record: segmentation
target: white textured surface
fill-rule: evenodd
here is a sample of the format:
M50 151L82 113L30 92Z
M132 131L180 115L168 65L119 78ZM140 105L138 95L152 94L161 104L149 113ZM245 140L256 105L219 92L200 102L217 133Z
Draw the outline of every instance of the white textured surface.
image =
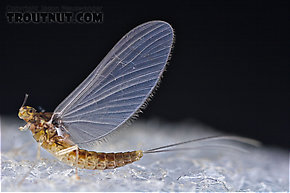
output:
M153 154L147 154L139 161L123 167L112 170L99 171L79 170L80 180L74 180L74 169L61 163L42 150L42 160L36 161L36 143L29 132L20 132L17 128L25 124L24 122L2 116L1 131L1 185L2 191L289 191L289 152L273 148L263 147L249 153L239 153L225 149L177 152ZM124 129L110 137L108 142L100 144L97 149L101 151L121 151L152 148L189 139L207 136L216 135L217 133L203 125L192 123L171 125L154 121L146 123L136 122L129 129ZM21 185L18 184L36 162L36 165L27 176Z

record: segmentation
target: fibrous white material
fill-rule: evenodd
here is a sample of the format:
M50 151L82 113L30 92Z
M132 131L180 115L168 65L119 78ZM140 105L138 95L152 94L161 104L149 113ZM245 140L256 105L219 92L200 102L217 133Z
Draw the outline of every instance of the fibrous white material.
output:
M41 152L42 160L36 161L37 145L29 132L22 132L17 129L25 123L12 118L2 117L1 130L1 185L2 191L126 191L289 191L289 152L281 150L277 148L261 147L246 153L242 153L232 149L221 148L217 149L206 149L165 153L147 154L139 161L117 169L101 171L94 170L79 170L80 181L74 178L74 169L58 161L43 150ZM144 150L168 144L205 136L218 135L213 130L203 125L195 123L169 124L152 121L147 123L141 122L136 122L130 128L121 130L108 138L108 142L104 142L95 147L97 151L124 151L138 149Z

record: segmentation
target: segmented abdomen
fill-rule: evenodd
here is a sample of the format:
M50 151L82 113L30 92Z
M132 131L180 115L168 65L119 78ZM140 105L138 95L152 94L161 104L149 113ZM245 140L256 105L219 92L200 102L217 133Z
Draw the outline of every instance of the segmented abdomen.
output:
M78 152L79 150L78 162L77 167L83 169L99 169L97 170L113 169L117 167L120 167L133 162L137 161L143 156L143 152L141 150L137 151L126 152L112 153L98 153L96 152L79 149ZM59 159L69 165L74 166L76 165L76 151L73 151L65 155L58 157Z

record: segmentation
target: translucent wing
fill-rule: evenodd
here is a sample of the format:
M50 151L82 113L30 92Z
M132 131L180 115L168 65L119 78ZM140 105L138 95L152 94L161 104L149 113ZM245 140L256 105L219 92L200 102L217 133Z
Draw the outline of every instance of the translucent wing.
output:
M71 137L74 142L80 145L100 139L119 127L129 119L145 102L158 82L164 70L169 56L173 41L173 29L168 23L161 21L153 21L143 24L135 28L125 35L113 48L94 70L54 111L54 117L60 125Z

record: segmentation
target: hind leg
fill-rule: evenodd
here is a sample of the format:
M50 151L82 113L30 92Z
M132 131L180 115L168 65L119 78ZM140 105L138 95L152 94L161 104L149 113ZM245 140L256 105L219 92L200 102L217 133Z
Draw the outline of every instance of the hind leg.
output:
M80 177L78 175L78 169L77 167L79 159L79 149L77 145L73 145L75 146L72 146L68 148L62 150L56 153L57 156L61 156L69 153L73 151L76 151L75 168L75 175L76 179L80 179Z

